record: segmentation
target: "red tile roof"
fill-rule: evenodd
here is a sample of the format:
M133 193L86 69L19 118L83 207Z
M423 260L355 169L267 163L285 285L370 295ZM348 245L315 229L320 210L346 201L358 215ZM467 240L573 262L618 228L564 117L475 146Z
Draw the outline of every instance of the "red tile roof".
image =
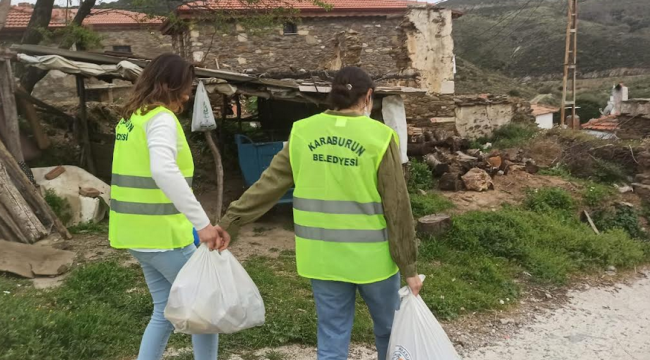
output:
M253 5L244 0L201 0L180 5L177 9L179 13L210 10L266 10L278 8L296 9L300 11L302 15L339 16L342 12L348 15L374 13L401 12L405 11L409 5L420 4L424 5L427 2L422 2L406 0L323 0L324 3L332 8L328 10L315 4L309 0L261 0ZM462 13L458 11L453 11L454 17L459 17Z
M601 131L612 132L618 129L619 123L616 115L609 115L596 119L592 119L588 122L581 125L583 130L592 130Z
M561 109L550 106L535 104L531 104L532 114L533 116L537 116L554 113L558 112Z
M93 9L90 15L84 19L83 25L95 27L127 26L154 25L162 24L162 19L158 18L148 18L146 14L122 10L108 9ZM33 9L31 6L17 5L10 9L4 29L9 30L24 30L28 25ZM68 10L59 8L52 11L52 17L49 26L51 28L63 27L73 19L78 9L70 9Z

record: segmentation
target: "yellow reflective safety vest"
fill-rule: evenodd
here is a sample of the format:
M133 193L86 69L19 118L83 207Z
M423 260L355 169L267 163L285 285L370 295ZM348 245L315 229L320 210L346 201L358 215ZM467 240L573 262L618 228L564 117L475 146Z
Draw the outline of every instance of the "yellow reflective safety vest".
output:
M289 142L291 163L295 185L293 205L296 239L296 252L298 272L301 276L314 279L340 281L362 284L382 281L396 274L398 269L390 255L386 224L381 197L377 189L377 176L378 168L391 142L397 140L397 135L391 128L366 116L350 117L324 113L294 123Z
M173 112L163 107L158 107L143 115L138 112L132 115L130 119L121 119L116 128L116 139L112 167L111 196L109 227L109 238L112 248L139 248L172 249L187 246L193 242L192 225L184 214L180 213L166 195L159 189L151 175L150 166L150 159L145 130L146 123L160 113L166 112L176 118L177 137L182 146L179 150L176 161L181 172L191 186L194 170L193 158L183 130L180 123Z

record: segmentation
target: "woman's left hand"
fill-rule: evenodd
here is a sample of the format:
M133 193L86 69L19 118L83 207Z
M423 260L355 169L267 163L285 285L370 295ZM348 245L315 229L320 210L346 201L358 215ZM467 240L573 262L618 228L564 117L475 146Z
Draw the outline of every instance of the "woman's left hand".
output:
M231 239L231 237L229 233L224 229L220 226L218 225L214 227L217 231L222 240L217 248L219 251L223 251L227 249L230 243Z

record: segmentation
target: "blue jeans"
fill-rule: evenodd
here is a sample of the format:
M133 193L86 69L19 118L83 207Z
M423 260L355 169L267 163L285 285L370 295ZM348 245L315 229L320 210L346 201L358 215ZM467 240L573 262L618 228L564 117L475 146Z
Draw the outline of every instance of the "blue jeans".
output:
M139 261L143 270L144 276L153 300L154 306L153 314L142 338L138 360L160 360L166 347L169 338L173 330L173 326L164 316L164 310L167 303L171 287L179 271L196 250L196 246L192 244L186 247L163 252L142 252L129 250L131 254ZM200 335L192 335L193 350L195 360L216 360L218 349L218 335L214 334Z
M397 274L387 279L379 282L367 284L357 284L334 281L311 280L318 318L318 360L346 360L348 356L351 333L355 314L355 302L357 289L368 306L374 325L374 331L379 360L385 360L395 312L399 308L400 298L398 293L400 285L400 276Z

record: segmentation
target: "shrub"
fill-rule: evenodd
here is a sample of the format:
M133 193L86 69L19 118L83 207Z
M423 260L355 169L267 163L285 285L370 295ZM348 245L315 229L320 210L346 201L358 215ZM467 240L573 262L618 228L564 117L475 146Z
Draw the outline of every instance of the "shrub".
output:
M566 190L558 188L544 187L545 188L533 189L528 189L523 205L525 209L537 212L554 212L562 214L564 216L568 213L570 213L576 209L576 206L572 197Z
M473 144L474 146L488 143L488 142L492 143L493 147L502 149L515 147L523 145L535 136L539 131L535 124L521 123L509 123L495 130L492 136L488 138L480 138Z
M552 213L542 213L512 208L508 208L495 212L471 212L455 218L451 230L441 240L453 249L464 251L480 256L487 256L505 259L514 265L522 267L532 274L537 281L563 284L571 273L582 270L601 269L610 265L624 268L640 264L645 259L643 243L631 239L625 231L617 229L597 235L587 226L577 221L561 221Z
M622 205L615 208L609 208L600 210L594 213L592 217L597 228L602 231L606 231L616 229L624 230L630 237L638 239L646 239L647 236L639 222L639 213L633 208Z
M432 173L427 164L423 162L413 159L410 164L408 184L407 185L410 193L415 193L419 190L427 191L433 188L433 180Z
M583 192L583 197L585 205L594 208L599 206L610 200L614 194L613 189L604 185L595 183L588 183L585 188Z
M55 191L51 189L47 189L45 192L45 200L50 207L65 226L72 220L72 210L69 202L65 199L57 195Z

